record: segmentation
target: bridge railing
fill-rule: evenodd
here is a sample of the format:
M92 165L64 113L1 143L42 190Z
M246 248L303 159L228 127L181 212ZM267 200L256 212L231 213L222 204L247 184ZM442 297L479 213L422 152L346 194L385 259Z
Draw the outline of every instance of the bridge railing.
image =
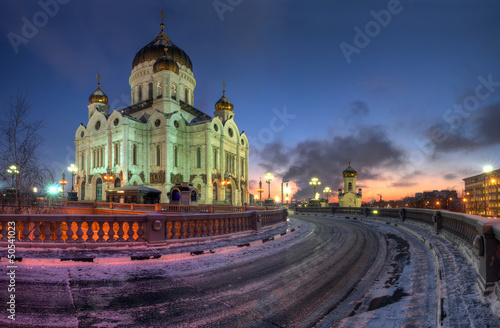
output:
M454 237L458 241L467 246L475 250L479 266L478 270L480 275L479 284L484 293L487 294L494 290L500 300L500 220L490 219L479 216L453 212L423 209L404 208L400 209L378 208L358 208L330 207L328 211L323 208L306 207L302 208L298 207L296 213L320 213L341 214L351 214L383 220L388 218L395 219L401 222L406 222L414 224L419 224L430 229L437 234L448 234Z
M87 248L107 246L133 246L137 245L158 246L165 246L169 240L184 239L223 235L252 230L259 230L267 226L285 223L287 218L287 209L282 209L272 210L219 213L190 213L186 212L172 214L156 213L137 215L75 215L61 214L39 215L0 215L0 245L6 246L12 239L16 247L80 247Z

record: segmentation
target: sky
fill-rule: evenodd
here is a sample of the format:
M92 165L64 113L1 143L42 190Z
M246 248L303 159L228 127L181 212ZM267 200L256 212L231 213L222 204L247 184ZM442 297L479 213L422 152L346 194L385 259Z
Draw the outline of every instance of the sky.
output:
M25 90L33 107L33 119L44 119L44 160L54 172L61 172L74 162L74 136L80 122L86 125L88 98L96 87L96 73L102 74L101 89L108 95L110 107L120 109L130 105L130 87L128 83L134 55L160 33L160 9L165 11L165 30L170 39L190 56L197 85L194 91L194 106L211 116L221 95L222 81L226 82L226 96L234 105L235 121L250 140L250 192L255 194L259 178L270 172L276 177L271 184L271 197L279 196L281 181L288 180L296 199L313 197L310 178L317 177L322 182L318 192L328 185L334 191L342 187L342 172L349 164L358 172L357 188L363 188L363 201L397 199L426 190L454 189L461 193L464 188L463 178L481 173L483 165L490 164L499 169L500 113L500 19L500 3L495 0L369 0L304 1L290 0L249 0L93 1L59 0L24 1L7 0L0 3L1 57L1 111L5 113L10 98L20 90ZM329 201L338 201L335 193Z

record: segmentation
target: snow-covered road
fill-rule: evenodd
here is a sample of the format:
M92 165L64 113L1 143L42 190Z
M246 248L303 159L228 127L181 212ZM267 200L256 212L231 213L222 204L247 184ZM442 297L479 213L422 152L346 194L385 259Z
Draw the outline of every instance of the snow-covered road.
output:
M24 261L19 265L16 296L19 300L15 325L22 327L278 327L332 327L487 327L500 327L498 303L489 304L476 287L475 271L451 244L421 228L352 219L310 216L296 217L291 221L301 220L300 229L273 241L250 247L230 248L202 255L140 261L101 263L62 262L55 264ZM0 325L11 324L4 312L0 317ZM4 274L0 278L0 286L5 286L7 279ZM0 288L0 297L4 299L6 291ZM424 236L432 250L418 236Z

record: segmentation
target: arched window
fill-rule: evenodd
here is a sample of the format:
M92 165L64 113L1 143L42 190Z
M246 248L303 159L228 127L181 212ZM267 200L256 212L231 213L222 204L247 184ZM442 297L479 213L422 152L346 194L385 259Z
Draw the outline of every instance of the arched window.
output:
M114 165L119 165L119 144L117 143L115 143L114 150Z
M184 100L186 104L189 104L189 91L186 87L185 91Z
M114 187L116 188L121 187L121 180L120 178L116 178L115 180L115 184Z
M161 166L161 150L160 145L157 145L156 148L156 166Z
M217 184L215 181L213 184L213 201L217 201Z
M177 88L175 84L173 83L172 82L171 91L171 98L175 100L177 99Z
M178 167L178 149L176 145L174 148L174 167Z
M153 99L153 84L154 83L150 82L148 84L148 99Z
M352 184L350 181L348 184L348 191L352 191Z
M158 82L157 85L157 99L162 98L163 89L162 86L161 82Z
M142 85L139 85L138 94L138 101L141 102L143 98L141 97L143 97L142 94Z
M134 144L132 147L132 163L133 165L137 165L137 145Z
M199 146L196 150L196 168L201 168L201 149Z

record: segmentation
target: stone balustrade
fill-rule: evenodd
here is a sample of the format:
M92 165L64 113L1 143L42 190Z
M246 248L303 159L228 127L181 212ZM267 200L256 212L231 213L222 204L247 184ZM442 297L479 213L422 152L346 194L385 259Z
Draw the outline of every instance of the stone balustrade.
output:
M112 246L135 246L139 245L156 246L164 246L169 242L184 239L209 237L262 229L264 227L286 222L287 213L286 209L241 212L236 209L229 209L235 212L209 213L193 213L189 212L175 213L156 213L137 215L70 215L66 214L32 215L0 215L0 245L7 245L9 231L15 226L15 241L17 247L77 247L88 248Z
M488 294L494 291L500 300L500 220L486 218L481 216L445 211L441 211L425 209L401 208L403 209L377 208L309 207L297 207L295 213L342 214L348 214L378 220L393 220L415 224L428 228L436 234L443 234L451 237L454 241L474 250L476 257L475 261L478 265L479 279L478 283L484 294Z

